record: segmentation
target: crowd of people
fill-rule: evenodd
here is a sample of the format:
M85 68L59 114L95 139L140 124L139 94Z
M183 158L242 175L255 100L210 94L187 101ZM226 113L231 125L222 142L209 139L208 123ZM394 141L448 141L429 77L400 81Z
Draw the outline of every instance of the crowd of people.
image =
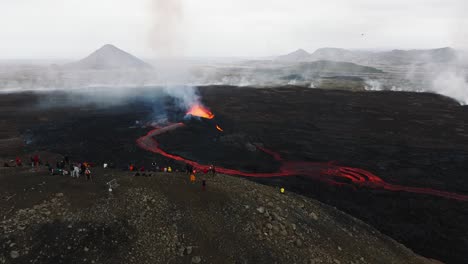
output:
M50 175L58 175L69 176L76 179L84 176L88 182L93 180L91 168L95 165L89 162L71 162L68 156L64 156L63 159L57 160L56 161L54 166L46 160L45 165ZM184 170L175 169L170 166L159 166L157 162L152 162L150 168L148 169L144 166L137 167L134 163L129 163L127 168L129 172L134 172L134 176L144 176L149 177L153 175L153 173L160 172L170 173L182 171ZM185 171L189 176L189 181L194 184L197 180L197 174L208 174L213 176L216 175L216 169L214 165L210 165L209 167L205 167L198 171L191 164L186 164ZM33 169L37 169L38 167L43 165L41 158L37 154L30 157L30 164ZM17 167L22 167L23 163L20 157L18 157L13 161ZM201 180L203 190L206 190L206 179ZM9 163L5 163L5 167L10 167L13 160ZM112 167L105 163L103 165L104 168Z
M92 168L93 164L88 162L71 162L68 156L63 157L61 160L57 160L54 166L47 161L43 165L43 163L39 155L35 155L30 157L30 165L32 169L37 170L40 166L44 165L50 174L51 175L62 175L67 176L69 175L73 178L78 178L81 176L85 177L88 181L92 180L91 166ZM23 167L23 160L19 157L15 157L14 164L18 167ZM12 161L4 163L4 167L12 167Z
M70 175L73 178L86 177L86 181L92 181L92 177L91 168L93 164L89 162L71 162L67 155L61 160L56 161L55 167L48 162L47 161L46 166L51 175L61 175L66 176Z

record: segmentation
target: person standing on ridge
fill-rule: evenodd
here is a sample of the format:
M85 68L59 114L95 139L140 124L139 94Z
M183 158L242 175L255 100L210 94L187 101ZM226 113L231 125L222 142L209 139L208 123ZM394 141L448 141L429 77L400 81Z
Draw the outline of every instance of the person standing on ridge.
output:
M90 170L88 166L85 170L86 179L87 181L91 180L92 181L91 171Z
M17 157L16 160L16 165L17 167L21 167L22 165L22 161L20 157Z
M192 184L195 183L196 179L195 172L192 172L190 176L190 181Z

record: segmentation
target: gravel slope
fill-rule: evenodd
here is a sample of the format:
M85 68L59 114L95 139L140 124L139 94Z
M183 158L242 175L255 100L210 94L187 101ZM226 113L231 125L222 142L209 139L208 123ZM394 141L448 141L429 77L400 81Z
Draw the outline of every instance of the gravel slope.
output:
M167 174L159 173L149 177L133 177L129 173L115 170L94 169L95 182L87 182L82 178L76 180L63 176L50 176L44 171L35 172L28 168L0 168L0 195L0 228L2 232L0 239L0 263L336 263L434 263L419 256L365 224L335 209L308 198L290 193L282 194L275 188L258 184L239 178L221 175L213 176L200 175L195 184L189 183L187 175L180 173ZM121 185L111 194L107 191L105 183L115 177ZM207 182L207 190L202 192L200 181L203 177Z

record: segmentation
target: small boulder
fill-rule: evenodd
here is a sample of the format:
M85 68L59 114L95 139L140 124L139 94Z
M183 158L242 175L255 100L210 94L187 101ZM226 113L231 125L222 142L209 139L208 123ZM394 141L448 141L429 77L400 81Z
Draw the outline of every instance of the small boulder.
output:
M190 255L192 253L193 249L193 247L189 246L187 248L186 246L187 255Z
M318 220L318 217L316 213L312 212L308 215L315 220Z
M301 247L303 244L302 240L298 239L295 241L296 246Z
M263 214L265 212L265 208L263 207L258 207L257 210L260 214Z
M19 257L20 256L18 251L11 251L10 253L10 257L13 259L15 259Z
M196 264L201 262L201 257L199 256L193 256L191 262Z

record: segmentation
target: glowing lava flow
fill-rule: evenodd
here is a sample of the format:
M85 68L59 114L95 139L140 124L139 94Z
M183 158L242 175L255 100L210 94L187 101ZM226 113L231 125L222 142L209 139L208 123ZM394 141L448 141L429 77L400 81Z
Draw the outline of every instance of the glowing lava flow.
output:
M468 195L454 193L427 188L414 187L391 184L384 181L377 176L365 170L351 167L339 166L332 163L283 161L282 157L277 153L267 149L257 146L258 149L270 155L277 161L282 163L279 171L271 173L251 173L220 167L216 167L216 171L222 174L235 175L249 177L268 177L307 176L325 182L336 185L349 185L354 184L359 186L392 191L399 191L436 196L451 199L468 202ZM170 154L159 148L159 143L153 138L161 134L184 126L184 123L177 123L162 128L158 128L151 131L146 135L137 140L138 146L148 151L162 155L171 159L183 162L189 164L198 169L202 170L209 167L208 165L203 165L176 155Z
M190 108L186 114L186 115L190 115L204 118L208 119L212 119L215 117L213 113L205 107L199 104L195 104Z
M221 132L225 131L218 125L216 125L216 129L220 131Z

